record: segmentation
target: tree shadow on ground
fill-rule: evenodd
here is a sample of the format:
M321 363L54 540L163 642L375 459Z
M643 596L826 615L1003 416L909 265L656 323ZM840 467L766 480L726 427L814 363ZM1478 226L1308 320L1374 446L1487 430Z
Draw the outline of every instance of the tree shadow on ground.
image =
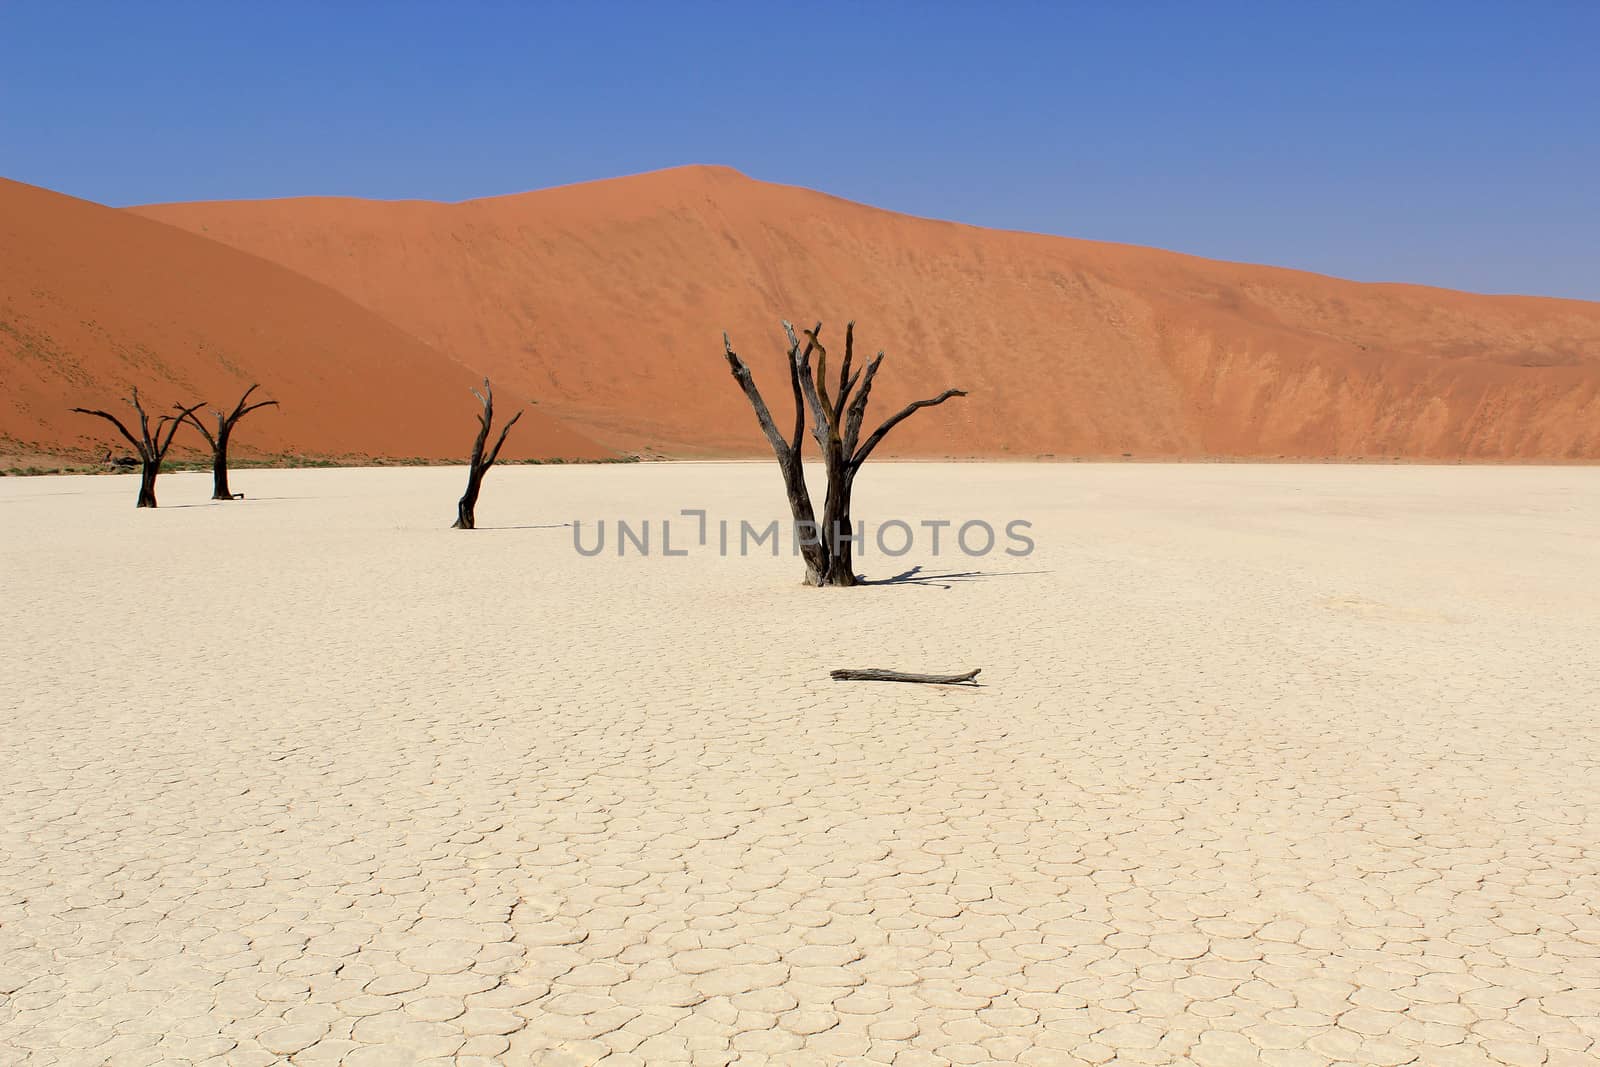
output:
M569 528L573 523L567 522L565 523L497 526L478 526L477 529L482 531L499 530L507 531L520 530L535 530Z
M938 573L927 573L921 564L891 577L878 579L862 578L861 585L920 585L948 589L958 582L978 581L991 578L1035 575L1049 573L1043 570L1027 571L954 571Z

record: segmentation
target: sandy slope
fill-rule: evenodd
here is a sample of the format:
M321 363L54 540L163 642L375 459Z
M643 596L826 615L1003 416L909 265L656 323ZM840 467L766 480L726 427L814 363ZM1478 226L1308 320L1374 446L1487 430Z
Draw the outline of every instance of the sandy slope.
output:
M127 452L113 428L67 410L77 405L124 411L122 400L134 384L157 410L200 399L230 407L253 380L282 403L241 423L234 444L243 452L463 458L470 449L476 405L468 390L481 377L343 296L285 268L157 222L19 183L0 182L0 438L49 450L112 443ZM607 455L586 437L535 411L525 416L507 446L507 457ZM515 389L504 389L506 403L515 401Z
M1119 454L1193 456L1600 458L1600 304L1483 296L1403 285L1365 285L1269 267L1217 262L1141 248L984 230L897 215L801 189L755 182L725 168L694 167L461 204L315 199L165 205L134 209L272 259L330 285L468 365L482 366L617 447L760 451L762 443L720 360L720 332L726 328L783 404L777 321L823 317L837 340L846 317L860 321L864 346L889 349L880 405L962 384L972 399L910 424L892 444L914 454Z
M774 472L764 464L513 468L490 475L475 535L448 531L461 470L244 472L244 503L209 506L204 476L169 478L160 512L135 512L131 478L0 480L0 561L12 623L0 628L0 1061L110 1063L398 1064L464 1053L502 1064L845 1063L1306 1065L1407 1063L1593 1065L1600 1057L1600 672L1599 470L1584 468L882 465L862 476L857 512L865 518L1032 518L1038 549L1030 559L862 558L875 576L920 565L931 582L829 592L799 588L791 559L577 557L563 522L673 517L686 506L759 522L782 506ZM836 665L984 670L980 690L831 684L825 672Z

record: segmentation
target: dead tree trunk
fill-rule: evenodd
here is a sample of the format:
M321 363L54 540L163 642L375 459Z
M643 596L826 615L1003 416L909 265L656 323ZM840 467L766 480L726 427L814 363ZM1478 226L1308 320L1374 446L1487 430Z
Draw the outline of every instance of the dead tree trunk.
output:
M754 409L759 423L775 454L782 474L795 528L794 534L805 564L805 585L821 585L826 566L817 524L803 469L802 452L805 424L805 408L800 378L801 358L798 341L790 330L790 346L787 356L795 411L792 437L786 440L777 427L747 367L732 347L728 335L724 333L725 356L734 377ZM809 345L804 355L809 357Z
M881 350L865 369L853 372L853 322L848 324L835 395L829 395L825 348L819 340L821 323L804 332L807 340L803 348L790 322L782 323L789 343L787 352L796 406L795 428L791 441L783 440L748 371L724 336L725 351L734 375L750 401L779 461L806 562L806 585L854 587L859 581L853 566L853 547L859 533L851 517L853 482L862 465L893 428L916 411L968 394L952 388L933 398L912 403L886 421L863 442L859 441L872 385L885 354ZM808 408L811 415L811 429L821 451L828 478L822 523L816 522L801 463L801 446ZM814 369L811 362L813 352L818 357Z
M216 420L217 428L214 435L191 411L184 416L205 438L213 452L213 500L228 501L242 498L243 494L231 493L228 476L228 445L234 426L243 416L260 408L279 405L277 401L270 400L249 404L247 399L259 386L253 383L245 392L232 412L225 415L222 411L213 409L212 413Z
M152 431L149 417L143 407L135 387L129 400L138 415L139 436L135 436L114 414L98 409L72 408L73 412L95 416L109 421L135 449L140 458L141 474L137 508L156 508L155 483L163 462L178 427L191 417L193 412L203 405L203 401L188 408L174 405L180 413L177 417L161 415ZM162 438L162 430L165 425L167 434Z
M153 508L157 507L155 488L156 479L159 472L159 464L147 461L141 463L140 485L136 508Z
M954 397L966 397L965 390L948 389L936 397L911 403L879 426L864 442L859 441L870 393L884 355L881 350L865 369L853 373L853 321L846 328L844 356L840 363L835 395L829 395L825 350L818 337L821 327L809 332L805 353L816 352L817 362L814 373L805 354L799 358L799 378L812 418L812 431L822 453L828 477L828 485L821 533L825 560L822 585L848 587L859 583L853 564L853 548L862 531L853 524L851 512L854 479L870 455L894 427L920 409L939 405ZM795 341L793 326L783 323L791 342Z
M484 409L479 416L480 428L475 440L469 463L469 477L466 490L458 504L458 516L451 528L470 530L475 529L475 508L484 476L496 461L510 430L521 417L520 410L504 425L491 451L485 454L485 447L493 424L493 396L489 378L484 378L484 392L472 391Z

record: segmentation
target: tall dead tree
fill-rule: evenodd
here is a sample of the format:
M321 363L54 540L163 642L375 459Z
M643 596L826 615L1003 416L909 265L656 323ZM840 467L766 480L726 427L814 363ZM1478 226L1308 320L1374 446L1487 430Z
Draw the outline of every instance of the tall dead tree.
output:
M852 553L856 530L850 518L854 478L875 449L896 426L919 410L968 394L962 389L948 389L933 398L911 402L861 441L870 393L884 357L882 350L864 369L853 368L854 322L848 323L835 393L829 394L825 349L820 340L821 324L805 332L807 340L803 348L791 323L784 321L797 412L794 439L786 443L777 432L753 382L724 336L726 355L778 456L800 532L815 530L815 556L807 555L807 585L848 587L858 584ZM811 431L820 448L828 478L822 522L815 524L800 461L800 443L809 410ZM818 356L814 369L810 361L813 352Z
M129 400L138 415L139 434L137 438L114 414L99 409L72 408L73 412L99 417L110 422L135 449L140 459L141 477L137 508L156 508L155 482L177 429L198 409L204 405L204 400L188 408L175 405L180 414L176 416L163 415L157 421L152 432L150 418L143 407L135 387ZM164 426L166 430L164 439L161 434Z
M524 413L520 409L503 427L491 451L484 453L493 422L493 395L489 378L484 378L484 392L472 391L479 400L483 410L478 417L480 425L469 462L469 476L467 488L458 505L458 516L451 528L470 530L475 529L475 507L481 488L483 477L496 461L510 430Z
M229 442L234 426L243 416L266 406L278 406L277 400L269 400L248 404L248 398L259 386L253 383L245 392L232 412L225 414L220 410L212 409L217 428L213 434L191 410L180 417L187 419L205 438L213 451L213 500L228 501L242 498L243 494L233 494L229 486L227 457ZM179 404L174 407L182 410Z
M726 331L723 336L725 355L733 375L754 409L761 427L773 449L783 477L800 549L806 567L805 584L819 586L824 584L826 560L820 539L815 535L819 529L804 474L802 452L806 418L805 403L800 379L802 356L791 331L791 345L787 358L795 412L792 436L786 440L778 428L754 381L751 372L734 350ZM813 337L821 327L820 321L812 332ZM808 345L803 358L809 358L810 350Z

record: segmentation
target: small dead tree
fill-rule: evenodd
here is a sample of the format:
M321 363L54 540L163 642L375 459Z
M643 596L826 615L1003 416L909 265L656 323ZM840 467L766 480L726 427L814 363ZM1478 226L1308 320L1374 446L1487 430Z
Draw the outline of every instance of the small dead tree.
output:
M475 507L481 488L483 477L496 461L510 430L524 413L520 409L502 428L492 450L485 454L485 447L493 424L493 396L490 381L486 376L483 383L484 391L471 390L478 399L483 409L479 416L480 428L475 440L470 460L468 485L458 504L458 516L451 528L470 530L475 529Z
M110 422L135 449L140 459L141 473L140 487L136 508L156 508L155 482L177 429L198 409L204 405L204 400L188 408L175 405L181 414L174 416L161 415L152 432L150 418L140 402L138 391L135 387L129 400L138 415L139 434L137 438L114 414L99 409L72 408L73 412L99 417ZM165 426L166 432L163 439L162 432Z
M259 386L253 383L245 392L232 412L225 414L220 410L211 409L217 426L214 435L191 410L180 416L192 424L204 437L212 449L213 457L213 500L228 501L242 498L244 494L233 494L229 487L227 458L229 442L234 426L243 416L266 406L278 406L277 400L269 400L248 404L248 398ZM180 405L174 405L176 409L182 410Z
M864 369L853 368L854 322L848 323L835 394L829 392L825 349L820 341L821 323L805 333L808 342L802 347L791 323L784 321L797 412L794 439L787 443L778 435L764 403L724 334L725 350L730 363L779 457L801 541L816 540L815 553L806 557L808 585L849 587L859 583L853 567L853 542L858 539L851 515L854 478L875 449L896 426L919 410L968 394L962 389L948 389L933 398L912 402L884 422L864 440L860 440L871 390L884 357L882 350ZM822 524L815 524L800 462L800 445L807 409L811 416L811 431L820 448L828 478ZM818 358L814 369L810 361L814 351Z

